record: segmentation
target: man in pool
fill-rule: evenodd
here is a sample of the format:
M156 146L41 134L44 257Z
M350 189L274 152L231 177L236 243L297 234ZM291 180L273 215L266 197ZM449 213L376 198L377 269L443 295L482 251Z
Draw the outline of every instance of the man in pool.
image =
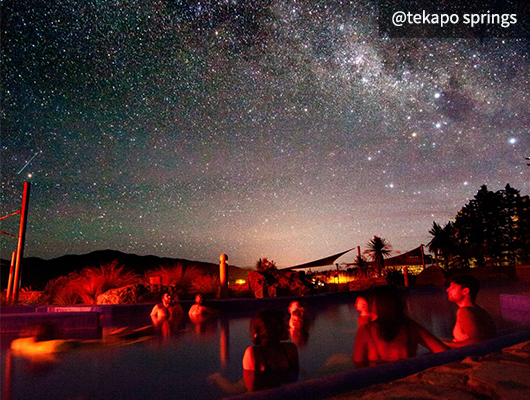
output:
M150 315L152 321L155 328L159 328L166 322L173 322L178 320L182 318L183 312L182 306L179 304L172 305L172 297L170 293L167 292L162 295L162 303L156 304L153 308Z
M446 291L448 295L448 300L458 305L456 319L456 323L453 330L453 341L445 343L451 347L462 347L495 337L496 335L496 327L490 315L482 308L475 303L480 286L480 282L475 278L467 275L452 278L450 285Z
M218 310L208 307L204 305L204 298L202 294L197 294L195 297L195 304L192 305L188 313L193 322L193 318L199 318L219 314Z

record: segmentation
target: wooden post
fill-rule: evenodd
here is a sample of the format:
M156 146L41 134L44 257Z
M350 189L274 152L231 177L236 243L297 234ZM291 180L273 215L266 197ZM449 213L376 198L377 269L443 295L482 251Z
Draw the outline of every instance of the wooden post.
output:
M223 299L228 298L228 281L227 264L228 256L225 254L221 254L220 257L220 298Z
M424 246L422 243L420 246L421 251L422 265L422 270L425 270L425 266L424 251Z
M10 266L10 270L8 279L8 283L6 297L6 303L8 303L12 300L12 296L14 275L14 268L16 256L16 252L12 252L12 256Z
M18 304L19 293L20 289L21 281L21 271L23 262L23 255L25 240L28 207L29 203L30 187L30 183L25 181L23 196L19 231L15 265L15 271L13 285L13 292L12 296L13 300L12 302L14 305Z

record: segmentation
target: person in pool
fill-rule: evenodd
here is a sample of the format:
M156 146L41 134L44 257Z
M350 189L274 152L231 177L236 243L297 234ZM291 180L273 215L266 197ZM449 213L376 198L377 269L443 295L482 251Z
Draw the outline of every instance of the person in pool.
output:
M307 305L303 302L297 301L295 300L290 303L288 307L288 311L290 315L289 322L289 332L292 340L297 346L304 347L306 346L309 338L309 333L310 319L307 310Z
M171 331L175 329L182 319L183 315L183 310L181 304L172 304L173 297L169 292L165 292L162 296L162 302L154 306L150 315L154 328L161 331L164 336L170 335ZM175 295L176 301L179 298Z
M417 349L420 344L433 352L441 352L449 349L446 345L419 324L408 317L404 310L404 306L398 289L390 286L382 286L374 289L369 297L370 309L373 315L373 320L358 327L354 343L353 362L357 369L400 360L415 357L417 353Z
M369 307L368 300L364 297L359 295L356 299L355 304L355 308L359 313L359 315L357 320L358 326L360 326L364 325L372 320L373 316L369 309Z
M183 314L183 310L181 304L172 304L173 296L169 292L165 292L162 296L162 302L154 306L151 312L150 316L154 326L157 327L161 325L165 321L170 321L176 319ZM177 302L179 297L175 296Z
M195 297L195 304L192 305L188 313L190 318L193 319L204 317L211 315L215 315L219 314L219 310L208 307L204 305L204 298L202 294L197 294Z
M250 329L253 345L247 348L243 357L243 376L246 387L250 391L279 386L284 383L294 382L298 379L299 367L298 350L295 344L287 341L289 337L288 326L281 311L268 309L260 312L251 322Z
M448 300L458 305L456 317L456 322L453 331L453 341L445 343L451 347L460 347L472 344L495 337L496 335L496 327L490 315L483 308L476 304L476 298L480 288L480 281L473 277L468 275L453 277L449 286L446 291L448 295Z

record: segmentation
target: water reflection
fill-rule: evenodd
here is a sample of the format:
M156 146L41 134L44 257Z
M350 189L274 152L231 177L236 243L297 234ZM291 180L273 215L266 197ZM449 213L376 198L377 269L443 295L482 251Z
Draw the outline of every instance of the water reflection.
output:
M220 323L221 328L220 341L220 365L222 369L226 368L228 364L229 358L229 339L230 335L229 326L229 321L225 318L221 318Z

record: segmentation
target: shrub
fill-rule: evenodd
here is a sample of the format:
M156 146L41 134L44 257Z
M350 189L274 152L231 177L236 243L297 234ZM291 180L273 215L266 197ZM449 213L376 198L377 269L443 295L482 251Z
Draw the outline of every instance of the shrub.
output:
M80 298L76 301L66 303L62 302L65 301L65 288L68 286L69 282L78 278L79 274L77 272L73 272L68 275L56 278L49 281L42 292L37 304L44 305L57 304L62 305L73 304L77 304L80 302Z
M261 259L261 257L256 263L256 270L261 272L266 271L269 269L277 269L275 261L269 260L266 258Z
M82 270L79 278L69 283L82 299L84 304L96 304L98 296L110 289L116 288L136 283L139 281L138 276L132 272L125 270L123 266L119 266L118 262L114 261L100 266L100 268L86 268Z
M220 282L219 277L207 275L201 275L192 281L190 289L190 293L198 294L199 293L217 293L220 286Z
M40 304L56 304L60 305L83 304L96 304L98 296L110 289L119 287L131 284L138 283L138 278L136 274L126 270L115 261L100 266L99 268L85 268L80 273L74 272L65 277L60 277L49 282L46 286L39 301Z
M168 266L161 266L155 270L149 271L144 276L148 284L151 277L160 277L161 285L174 287L178 289L179 292L184 293L189 292L193 282L197 279L203 276L200 270L195 267L190 267L186 268L180 263Z
M54 296L52 301L49 303L60 305L68 305L83 304L83 299L75 286L75 285L70 284L75 281L71 281L66 285L61 288L57 292Z

